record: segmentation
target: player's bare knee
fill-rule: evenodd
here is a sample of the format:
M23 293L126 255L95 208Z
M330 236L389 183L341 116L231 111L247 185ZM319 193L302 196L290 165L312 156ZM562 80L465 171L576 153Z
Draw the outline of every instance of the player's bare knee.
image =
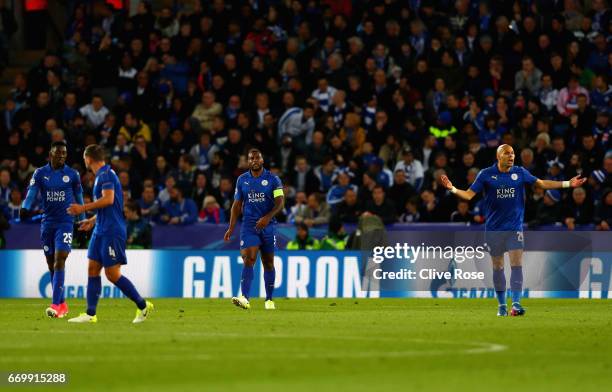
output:
M493 269L495 270L499 270L504 268L504 260L503 256L499 257L492 257L492 261Z
M98 263L91 261L90 260L88 267L88 276L91 277L96 277L100 275L101 269L101 265Z
M119 270L117 269L105 269L105 274L107 278L110 282L115 283L121 276L121 274Z
M54 265L53 263L54 270L64 270L65 266L65 264L68 254L67 252L56 252L54 258Z
M256 261L256 256L248 255L242 255L243 262L245 266L251 267L254 266L254 265Z

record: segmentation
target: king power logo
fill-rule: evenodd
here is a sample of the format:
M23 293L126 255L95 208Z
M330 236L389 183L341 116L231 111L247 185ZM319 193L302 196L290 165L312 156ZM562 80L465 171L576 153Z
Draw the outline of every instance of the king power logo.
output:
M510 188L502 188L496 189L496 197L499 199L514 198L516 194L516 188L512 187L508 187Z

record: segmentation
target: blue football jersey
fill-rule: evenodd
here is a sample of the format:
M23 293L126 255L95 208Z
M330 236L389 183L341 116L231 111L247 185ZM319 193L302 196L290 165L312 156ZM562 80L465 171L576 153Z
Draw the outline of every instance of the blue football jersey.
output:
M62 223L72 223L74 218L67 213L67 209L72 203L77 203L76 199L77 195L82 195L82 188L79 173L75 170L65 165L55 171L49 164L37 169L32 176L28 190L28 194L32 191L34 196L40 192L41 198L41 205L43 212L42 225L50 225Z
M126 226L123 213L123 195L121 186L118 177L109 165L104 165L96 174L93 190L94 201L102 198L102 190L114 190L114 200L113 205L97 210L96 222L94 232L101 235L117 235L126 236Z
M489 231L522 231L523 227L525 200L525 184L531 185L537 181L536 177L532 175L529 171L519 166L513 166L508 173L500 172L496 164L480 171L476 179L469 189L477 193L484 192L485 228Z
M250 170L242 174L237 180L234 199L243 201L243 222L249 225L254 225L262 217L270 212L274 206L275 193L282 195L282 190L283 186L279 177L264 169L260 176L255 177L251 174ZM275 223L275 217L270 222Z

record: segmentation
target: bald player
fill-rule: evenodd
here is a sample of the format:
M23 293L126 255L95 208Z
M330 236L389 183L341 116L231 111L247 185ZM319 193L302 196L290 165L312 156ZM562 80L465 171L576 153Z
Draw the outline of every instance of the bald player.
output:
M512 303L511 316L520 316L525 314L525 310L520 303L520 299L523 282L522 261L523 247L523 227L525 200L525 185L535 185L544 189L574 188L582 185L587 179L577 176L568 181L555 181L538 179L523 167L514 166L515 153L511 145L504 144L498 147L496 155L498 161L493 165L480 171L476 179L468 190L456 189L446 175L441 177L444 186L460 198L469 201L476 195L484 191L485 215L485 237L492 258L493 268L493 280L499 304L497 316L508 316L506 297L506 277L504 271L504 253L508 252L510 260L511 270L510 282L512 294Z

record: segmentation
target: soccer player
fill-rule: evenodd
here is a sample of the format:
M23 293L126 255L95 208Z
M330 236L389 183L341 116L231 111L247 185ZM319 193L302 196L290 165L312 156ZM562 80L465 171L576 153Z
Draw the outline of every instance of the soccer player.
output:
M95 174L93 193L94 201L83 205L71 204L67 210L70 215L78 215L88 211L96 210L98 214L80 223L79 230L88 231L95 227L90 242L88 250L89 266L88 264L87 307L86 313L82 313L77 317L67 320L76 323L93 323L97 322L96 310L99 297L101 293L101 271L104 267L106 277L137 305L136 316L132 323L139 323L144 321L154 308L152 303L143 299L130 280L121 274L120 268L127 263L125 251L126 245L126 226L123 214L123 195L118 177L109 165L105 164L104 157L105 153L103 147L96 145L90 145L85 148L83 155L86 167Z
M32 213L32 209L39 191L42 197L42 205L41 240L52 283L52 303L46 310L47 316L53 318L63 318L68 312L68 307L65 301L64 290L65 262L71 250L74 220L72 216L66 213L66 209L70 204L77 203L83 204L82 188L79 173L75 170L65 165L67 154L67 146L65 142L60 141L52 143L49 155L49 163L35 171L32 176L26 197L21 206L20 213L20 219L27 219ZM85 220L85 215L80 213L80 220Z
M261 152L257 149L250 149L248 155L249 171L241 175L237 180L233 205L232 203L229 227L224 236L225 242L230 240L239 216L242 212L243 218L240 235L240 251L244 264L241 277L241 296L232 298L233 304L244 309L249 309L250 288L253 278L253 268L257 258L258 251L261 251L266 298L264 305L265 309L270 310L276 309L273 300L273 292L275 279L274 258L274 251L276 246L275 229L275 217L284 207L284 198L281 179L262 167L264 162Z
M492 166L481 170L476 179L468 190L460 190L454 187L446 175L441 177L443 185L454 194L461 198L470 201L475 195L484 191L485 217L485 237L492 258L493 268L493 280L499 304L497 316L508 316L506 297L506 279L504 271L504 253L508 252L510 260L511 270L510 282L512 294L512 307L510 315L515 316L525 315L525 310L520 303L520 298L523 282L522 262L523 246L523 226L525 199L524 185L535 185L544 189L573 188L581 186L587 179L577 176L568 181L562 181L542 180L537 178L524 168L519 166L514 166L515 153L510 145L504 144L498 147L496 155L498 161Z

